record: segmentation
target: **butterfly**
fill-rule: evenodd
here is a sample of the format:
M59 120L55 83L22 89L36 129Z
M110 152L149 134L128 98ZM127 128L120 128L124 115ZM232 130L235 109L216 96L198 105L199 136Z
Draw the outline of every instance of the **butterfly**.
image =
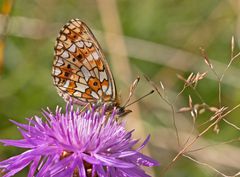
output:
M71 100L73 103L84 106L89 104L92 105L99 105L106 104L109 111L112 111L114 107L118 107L118 115L124 115L130 112L130 110L125 110L126 104L124 106L120 106L120 102L117 94L115 82L106 59L100 46L94 35L85 23L78 19L72 19L61 29L56 41L54 49L54 60L52 68L52 74L54 85L55 85L60 96L67 102ZM129 96L126 102L128 102L139 80L137 77L130 88Z

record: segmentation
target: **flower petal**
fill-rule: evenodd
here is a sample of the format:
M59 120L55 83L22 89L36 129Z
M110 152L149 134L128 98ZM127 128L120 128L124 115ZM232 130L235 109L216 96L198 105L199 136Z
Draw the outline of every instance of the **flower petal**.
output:
M135 161L133 162L139 165L142 165L150 167L157 166L159 166L159 162L155 160L150 157L144 155L140 153L135 154L137 155L131 156L130 160Z
M77 167L78 165L79 175L82 177L86 177L86 169L84 167L82 159L78 158L78 162Z
M116 167L121 168L131 168L135 167L135 165L131 163L123 161L124 160L115 159L117 158L107 157L102 155L94 154L94 155L96 158L104 163L104 165Z

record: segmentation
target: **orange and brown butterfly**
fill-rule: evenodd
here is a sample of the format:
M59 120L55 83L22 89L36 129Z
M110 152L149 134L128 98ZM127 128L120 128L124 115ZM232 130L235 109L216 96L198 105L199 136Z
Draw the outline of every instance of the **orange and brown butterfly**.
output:
M72 19L66 24L62 28L56 40L54 51L54 61L52 69L52 77L59 94L66 101L72 100L76 104L84 106L89 104L92 105L99 105L106 104L110 112L114 107L117 107L119 115L123 115L129 112L129 110L125 110L125 106L121 107L118 98L114 80L108 64L104 56L101 48L93 34L86 24L78 19ZM135 81L130 90L129 99L135 87L135 86L139 80L139 78L135 80Z

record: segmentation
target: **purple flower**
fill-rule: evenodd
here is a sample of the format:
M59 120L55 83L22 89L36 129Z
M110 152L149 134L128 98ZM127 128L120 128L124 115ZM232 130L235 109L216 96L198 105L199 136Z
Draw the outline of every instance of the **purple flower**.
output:
M150 138L149 135L142 145L134 151L133 147L138 141L131 138L133 130L129 132L125 130L124 122L117 120L117 112L115 108L112 113L107 113L105 105L97 109L93 108L85 110L74 110L72 105L67 105L65 113L62 113L62 109L57 106L55 114L48 110L43 112L46 122L37 116L28 120L28 124L23 124L13 121L12 122L17 125L24 139L16 140L0 140L6 146L13 146L21 148L26 148L27 150L21 154L0 162L0 167L4 173L4 177L12 176L24 168L29 165L30 169L28 175L30 177L75 177L79 176L84 177L122 177L149 176L141 169L141 165L150 167L159 165L158 162L149 157L144 155L139 152L147 143Z

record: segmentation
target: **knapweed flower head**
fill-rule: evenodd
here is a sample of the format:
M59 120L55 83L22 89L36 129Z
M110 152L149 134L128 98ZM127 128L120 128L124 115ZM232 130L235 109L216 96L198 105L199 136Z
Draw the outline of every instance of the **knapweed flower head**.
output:
M133 147L139 141L132 139L132 131L128 132L125 128L124 122L120 121L116 121L117 113L115 108L112 113L106 113L106 105L99 108L91 108L84 110L74 110L73 105L67 105L65 113L57 106L55 114L48 110L43 112L44 119L37 116L28 120L28 124L23 124L13 121L12 122L17 125L24 139L16 140L0 140L7 146L13 146L28 149L21 154L0 162L0 167L4 173L4 177L12 176L20 171L27 166L30 166L28 177L90 177L137 177L148 176L140 166L146 166L150 167L158 165L158 162L149 157L138 152L145 146L149 139L148 136L139 148L134 150Z

